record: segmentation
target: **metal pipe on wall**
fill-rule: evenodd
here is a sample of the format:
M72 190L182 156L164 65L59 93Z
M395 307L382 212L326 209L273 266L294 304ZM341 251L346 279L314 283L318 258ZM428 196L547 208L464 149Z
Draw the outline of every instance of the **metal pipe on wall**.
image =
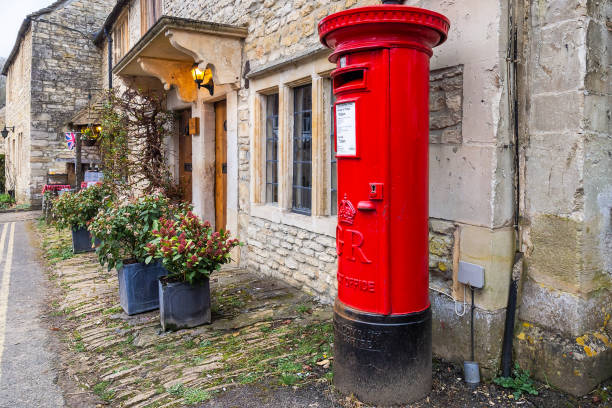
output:
M109 31L108 28L104 28L104 31L107 39L108 49L108 89L112 89L113 88L112 81L112 65L113 61L112 54L112 47L113 43L112 36Z

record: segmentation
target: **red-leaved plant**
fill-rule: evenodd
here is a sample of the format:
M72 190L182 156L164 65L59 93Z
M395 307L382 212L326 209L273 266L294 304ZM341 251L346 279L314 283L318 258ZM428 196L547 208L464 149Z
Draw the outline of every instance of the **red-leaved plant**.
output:
M155 258L161 259L168 272L166 280L176 282L185 282L191 285L197 285L207 280L212 272L219 269L222 265L231 262L230 251L241 243L236 239L229 239L230 235L229 231L215 232L208 221L202 222L199 217L189 211L184 211L177 214L175 218L159 218L159 229L152 232L155 239L147 245L149 256L144 262L149 263Z

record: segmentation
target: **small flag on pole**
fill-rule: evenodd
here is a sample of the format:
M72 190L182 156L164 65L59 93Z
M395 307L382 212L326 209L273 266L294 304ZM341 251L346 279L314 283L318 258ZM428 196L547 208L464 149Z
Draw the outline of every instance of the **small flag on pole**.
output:
M73 150L74 147L76 143L75 134L72 132L66 132L65 135L66 142L69 150Z

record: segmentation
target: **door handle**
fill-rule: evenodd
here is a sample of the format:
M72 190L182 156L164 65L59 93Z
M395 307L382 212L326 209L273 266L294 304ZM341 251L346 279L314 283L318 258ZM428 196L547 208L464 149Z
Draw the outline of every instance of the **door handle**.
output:
M222 174L227 174L227 163L223 163L222 166Z

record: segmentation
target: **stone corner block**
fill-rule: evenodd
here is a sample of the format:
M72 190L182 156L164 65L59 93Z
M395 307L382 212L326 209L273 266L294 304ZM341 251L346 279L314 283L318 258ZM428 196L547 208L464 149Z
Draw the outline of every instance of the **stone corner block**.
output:
M475 302L477 307L491 311L506 308L509 286L515 251L514 244L514 231L512 227L492 230L488 228L462 225L460 229L460 260L483 266L485 270L485 288L475 290Z
M530 371L536 378L562 390L577 396L585 395L612 374L612 345L610 337L603 328L587 333L575 338L562 336L555 331L551 331L523 321L516 329L514 345L516 360L522 368Z

